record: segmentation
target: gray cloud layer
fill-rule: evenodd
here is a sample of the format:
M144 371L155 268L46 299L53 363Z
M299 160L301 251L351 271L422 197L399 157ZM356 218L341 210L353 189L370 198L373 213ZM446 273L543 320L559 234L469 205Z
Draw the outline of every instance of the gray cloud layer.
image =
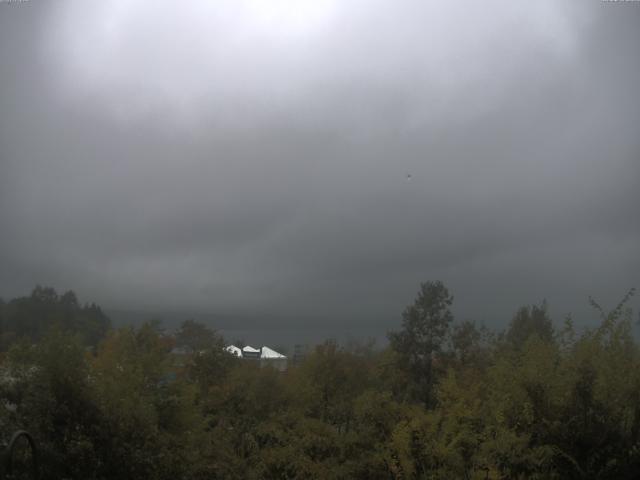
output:
M81 296L117 308L207 311L244 317L247 324L260 325L262 318L313 328L331 321L349 325L393 326L421 280L442 278L456 294L458 315L501 324L518 305L548 298L555 314L581 310L589 293L613 304L630 286L640 286L640 54L640 4L588 1L556 2L297 1L67 1L0 4L0 293L6 297L27 292L36 282L76 289Z

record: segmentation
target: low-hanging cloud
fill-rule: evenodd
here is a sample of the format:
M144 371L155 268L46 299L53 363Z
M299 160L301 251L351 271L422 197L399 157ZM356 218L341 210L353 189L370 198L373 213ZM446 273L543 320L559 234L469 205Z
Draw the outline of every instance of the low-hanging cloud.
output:
M64 1L48 4L34 1L0 9L0 55L3 77L0 90L0 220L5 230L0 239L0 292L4 297L25 292L37 282L77 290L81 296L118 308L236 313L252 324L280 318L284 324L311 327L331 321L352 325L392 326L422 280L441 278L454 290L458 316L502 324L519 304L548 298L555 313L578 310L591 293L611 303L640 280L640 194L639 94L638 6L596 2L425 2L299 1Z

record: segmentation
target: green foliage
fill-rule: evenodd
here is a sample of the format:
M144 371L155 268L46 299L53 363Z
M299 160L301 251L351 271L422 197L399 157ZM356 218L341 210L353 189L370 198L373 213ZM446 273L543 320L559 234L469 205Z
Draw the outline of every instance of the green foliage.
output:
M185 320L181 325L175 335L176 342L178 346L185 347L192 352L198 352L210 349L217 343L219 343L219 339L215 332L202 323L192 320Z
M521 307L516 313L510 323L506 335L506 340L513 346L518 349L522 348L526 341L533 335L535 335L545 342L553 341L554 333L552 322L548 315L548 311L546 301L539 306L534 305Z
M81 334L55 327L35 342L31 338L15 341L0 363L0 432L6 435L17 429L28 429L41 445L47 478L184 480L225 479L467 479L632 480L640 469L640 350L632 334L630 311L625 306L630 294L609 314L600 309L602 321L598 327L578 334L569 318L555 335L545 306L521 308L500 340L468 321L451 327L451 295L441 283L424 283L415 303L404 311L402 331L391 335L391 347L377 350L370 345L343 347L330 340L318 346L299 366L290 366L286 373L226 354L223 338L202 325L186 322L178 333L193 352L177 361L170 352L177 339L164 334L155 323L109 331L96 349L88 349ZM74 305L73 296L60 297L45 289L37 291L36 300L58 311L61 303ZM7 319L2 310L12 303L0 304L0 318Z
M26 429L34 434L45 453L44 457L51 470L65 477L75 477L86 471L93 472L96 460L90 439L95 434L99 419L99 414L93 400L88 378L88 365L84 349L79 338L58 332L53 332L37 345L23 344L17 345L10 350L6 361L3 365L2 397L16 408L3 413L2 423L4 432L9 433L18 429Z
M6 304L0 305L0 348L6 349L18 338L26 338L32 341L37 341L54 328L75 334L79 334L86 345L95 346L106 334L111 325L108 318L97 305L93 304L81 306L73 290L60 295L52 288L37 286L28 297L22 297L11 300Z
M390 332L389 337L391 347L396 353L400 368L408 372L412 380L410 384L410 397L415 400L422 401L427 407L432 406L434 398L433 391L436 373L434 363L434 356L442 351L453 317L450 310L453 300L452 296L441 281L422 283L416 299L413 304L407 307L403 313L402 331L396 332Z

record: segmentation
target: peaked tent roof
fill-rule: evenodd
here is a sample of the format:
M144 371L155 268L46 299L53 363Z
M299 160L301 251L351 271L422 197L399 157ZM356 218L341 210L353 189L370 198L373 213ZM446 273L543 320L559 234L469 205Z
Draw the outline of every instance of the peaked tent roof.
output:
M280 358L286 358L286 356L279 353L274 350L269 348L270 347L263 346L262 349L261 358L269 359Z

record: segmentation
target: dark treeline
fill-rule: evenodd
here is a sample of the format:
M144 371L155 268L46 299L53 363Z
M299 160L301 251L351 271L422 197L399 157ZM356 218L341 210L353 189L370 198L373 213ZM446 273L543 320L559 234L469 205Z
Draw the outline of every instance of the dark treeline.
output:
M0 349L5 350L17 339L28 339L36 343L54 327L64 331L80 334L87 345L95 346L106 334L110 327L110 320L96 304L80 305L74 292L70 290L60 296L53 288L37 286L32 292L30 296L13 299L6 304L0 299Z
M578 333L569 318L560 326L552 324L545 304L520 308L504 332L495 333L469 322L455 323L450 308L454 299L442 282L429 282L422 284L414 303L405 309L398 330L389 333L389 346L383 350L357 344L343 347L330 340L316 347L304 360L282 372L235 358L223 350L224 340L206 326L190 320L176 332L164 332L158 322L149 322L137 328L112 329L97 305L81 306L72 292L59 296L54 290L37 287L31 296L0 304L3 350L0 368L0 430L4 436L19 428L29 430L41 445L44 479L591 479L636 479L640 470L640 351L632 335L631 312L625 305L633 291L609 314L591 300L602 319L598 327ZM186 347L187 355L171 353L176 345Z

